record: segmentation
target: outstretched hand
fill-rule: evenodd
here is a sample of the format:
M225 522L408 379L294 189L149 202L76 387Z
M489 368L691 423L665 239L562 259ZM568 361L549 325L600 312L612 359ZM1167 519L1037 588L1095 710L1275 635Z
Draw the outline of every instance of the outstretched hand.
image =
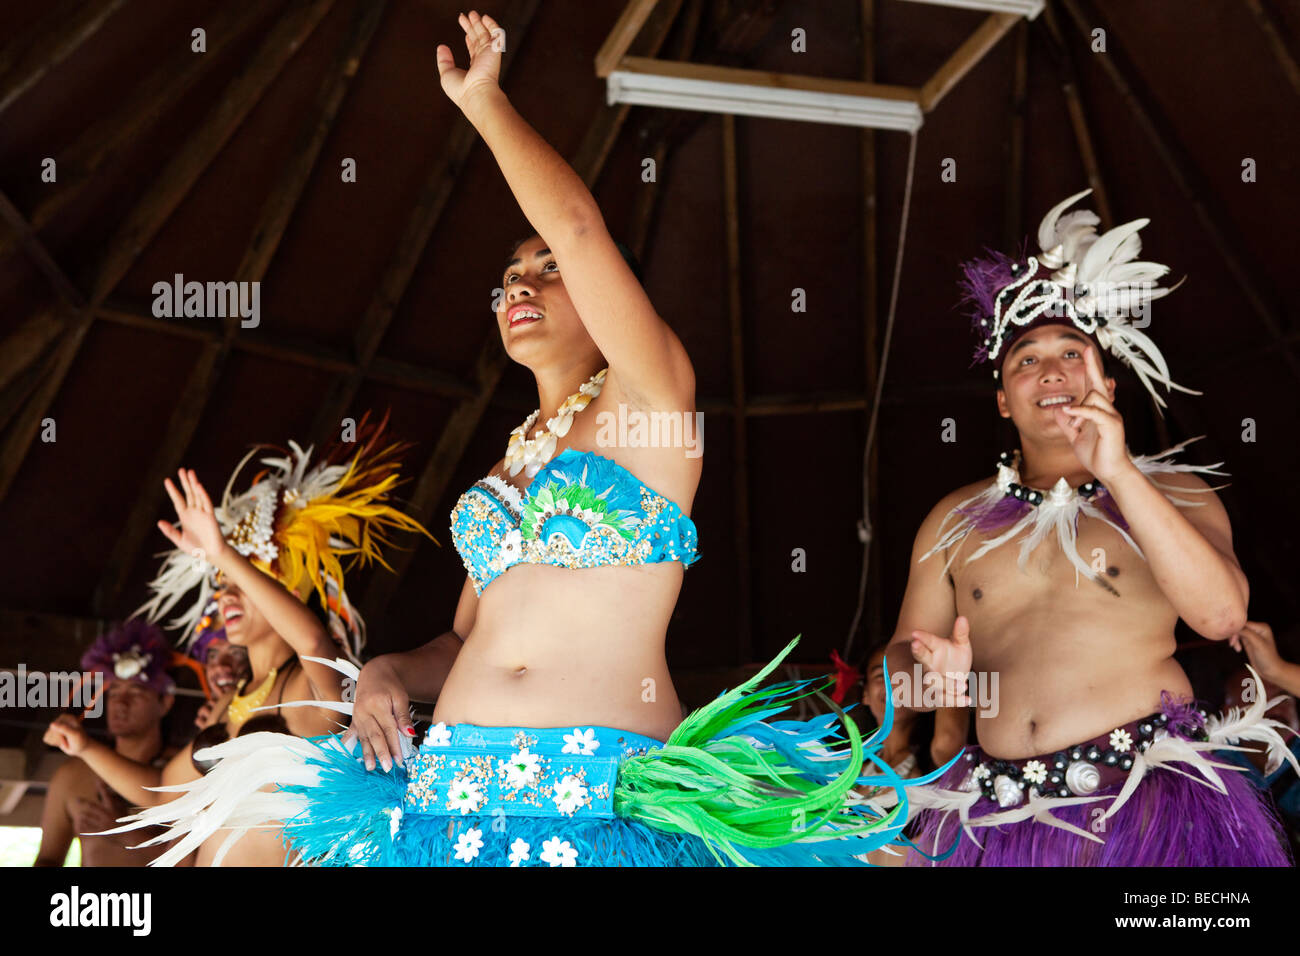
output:
M164 520L158 522L159 529L177 548L208 562L214 562L226 544L215 516L211 500L193 470L180 469L178 474L183 494L169 479L165 479L164 486L175 508L181 524L180 531Z
M68 756L78 756L86 747L90 739L80 722L73 716L65 714L56 718L45 731L43 738L45 744L56 747Z
M1053 408L1053 415L1069 441L1078 460L1085 468L1104 483L1131 464L1126 448L1123 420L1109 398L1104 372L1095 346L1088 346L1084 352L1087 394L1078 404Z
M967 693L967 682L973 658L969 637L970 627L968 619L964 616L958 616L953 626L951 636L947 639L919 629L912 632L911 648L915 659L922 665L924 673L937 675L942 679L943 687L942 701L945 707L962 707L971 706L971 700Z
M469 70L457 69L451 48L444 44L437 45L436 60L443 90L462 112L478 97L499 89L499 77L506 32L490 17L471 10L468 15L460 13L458 20L465 33L465 42L470 58Z

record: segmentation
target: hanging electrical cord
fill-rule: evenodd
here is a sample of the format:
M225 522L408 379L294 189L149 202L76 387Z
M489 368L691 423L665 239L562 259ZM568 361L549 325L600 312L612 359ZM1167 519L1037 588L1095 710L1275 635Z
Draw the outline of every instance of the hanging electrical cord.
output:
M844 647L843 660L849 661L854 641L864 610L872 540L874 531L871 520L870 458L875 439L898 299L913 183L918 134L914 132L911 136L893 279L884 340L869 421L863 460L863 516L858 525L858 536L863 545L863 554L857 606Z

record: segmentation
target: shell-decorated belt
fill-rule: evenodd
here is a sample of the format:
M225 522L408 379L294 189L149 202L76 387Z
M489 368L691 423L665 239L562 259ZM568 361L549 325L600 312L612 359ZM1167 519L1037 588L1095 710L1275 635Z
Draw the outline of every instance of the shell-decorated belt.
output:
M1050 754L1012 760L992 758L975 746L965 754L965 760L973 764L959 788L964 791L981 790L983 796L1005 808L1023 803L1030 788L1044 797L1088 796L1103 789L1122 784L1134 765L1134 756L1168 734L1168 715L1156 712L1086 741ZM1202 740L1208 738L1204 728L1205 713L1200 712L1201 725L1187 734L1191 739Z
M437 724L430 728L418 751L407 762L408 783L403 804L403 813L434 816L503 813L508 816L614 817L613 798L619 765L625 756L663 745L659 741L630 732L602 727L544 728L493 727Z

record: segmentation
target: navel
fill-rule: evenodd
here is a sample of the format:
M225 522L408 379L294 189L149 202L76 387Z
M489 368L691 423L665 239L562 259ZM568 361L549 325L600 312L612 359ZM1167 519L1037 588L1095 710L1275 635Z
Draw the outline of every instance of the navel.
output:
M512 676L516 677L520 677L524 676L527 672L526 666L519 666L512 672Z
M973 597L977 601L981 599L983 595L982 591L979 587L975 587L972 593Z
M1107 569L1107 574L1111 577L1117 577L1120 573L1119 567L1113 566L1109 566Z

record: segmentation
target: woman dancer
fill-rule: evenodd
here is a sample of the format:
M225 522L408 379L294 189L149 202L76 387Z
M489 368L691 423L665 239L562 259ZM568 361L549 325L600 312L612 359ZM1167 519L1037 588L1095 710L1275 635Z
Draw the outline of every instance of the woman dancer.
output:
M655 311L580 178L516 111L498 86L500 27L488 16L460 16L472 63L462 71L445 45L436 49L442 87L484 138L536 235L516 245L504 273L497 320L506 351L535 375L540 408L511 434L503 458L458 500L451 517L453 539L468 572L451 630L413 651L376 658L360 672L351 726L343 738L284 742L278 762L259 777L246 770L269 752L235 740L211 751L223 759L199 788L169 806L191 815L258 780L287 782L267 817L286 820L286 835L303 860L329 864L664 865L846 862L896 836L906 807L884 813L846 805L866 751L852 722L845 720L850 746L832 754L821 743L835 738L834 714L809 722L762 722L808 689L790 684L747 695L779 662L683 721L664 655L666 628L699 539L689 513L702 465L685 445L638 440L637 424L678 422L684 434L694 420L694 374L681 342ZM415 750L410 699L436 700L435 723ZM626 441L611 433L614 421L632 422ZM184 826L190 818L177 811L167 818Z

